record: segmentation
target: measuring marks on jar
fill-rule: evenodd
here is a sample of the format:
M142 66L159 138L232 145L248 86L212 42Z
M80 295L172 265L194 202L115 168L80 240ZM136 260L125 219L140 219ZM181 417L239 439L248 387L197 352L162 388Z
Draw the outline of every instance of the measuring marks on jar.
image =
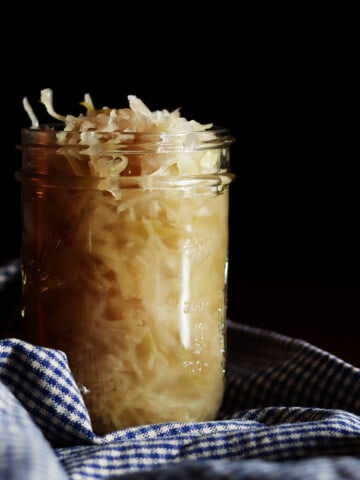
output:
M223 279L218 272L219 268L212 268L221 262L225 262L224 254L220 252L214 235L192 235L184 239L181 272L182 279L180 309L180 333L182 344L188 352L188 358L183 362L183 366L192 373L199 373L208 367L209 359L220 358L223 354L224 341L222 336L223 332L222 328L225 305ZM219 286L214 289L215 285Z
M209 255L211 251L214 247L214 243L215 237L213 236L206 236L204 237L197 237L189 238L189 237L185 239L183 248L185 255L189 256L190 262L201 262L205 260Z
M205 260L210 256L210 247L214 241L213 236L203 236L198 235L194 236L186 236L183 240L181 260L180 288L179 309L179 328L182 344L187 349L191 349L192 339L191 325L193 316L198 317L198 312L202 311L207 307L207 303L206 299L202 298L204 293L206 298L206 290L202 291L202 285L204 280L206 284L207 271ZM194 279L196 275L198 285L194 285Z

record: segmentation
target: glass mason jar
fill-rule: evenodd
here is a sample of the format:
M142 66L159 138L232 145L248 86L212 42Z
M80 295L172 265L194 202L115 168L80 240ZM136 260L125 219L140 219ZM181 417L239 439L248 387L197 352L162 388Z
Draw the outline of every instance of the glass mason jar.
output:
M229 186L234 176L229 170L229 147L235 141L226 129L216 129L195 133L157 134L125 133L109 144L112 133L95 133L98 146L95 153L82 145L59 146L57 138L60 131L54 126L22 129L21 152L21 168L15 175L22 184L22 267L23 279L22 312L25 339L33 343L62 350L67 354L69 365L83 395L96 434L104 434L115 430L138 425L174 421L189 422L215 419L223 398L226 367L226 329ZM191 165L201 161L203 173L181 175L174 169L174 174L149 174L141 167L180 160ZM104 162L112 167L110 174L102 176L100 167ZM126 159L128 167L119 174L119 165ZM96 172L88 166L92 164L100 165Z

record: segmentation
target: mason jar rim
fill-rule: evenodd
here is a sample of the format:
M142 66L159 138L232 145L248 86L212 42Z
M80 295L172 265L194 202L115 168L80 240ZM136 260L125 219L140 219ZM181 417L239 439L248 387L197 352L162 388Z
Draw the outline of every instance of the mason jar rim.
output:
M214 126L205 130L170 132L111 131L113 132L88 130L78 132L64 129L64 125L57 123L47 123L39 125L39 127L23 127L21 130L21 144L16 146L20 150L25 150L33 148L81 148L91 147L94 142L108 141L113 143L119 150L123 152L131 150L162 151L193 151L225 148L237 141L228 128L220 126ZM74 143L70 142L59 142L58 138L61 133L63 140L69 139L74 135L78 136L78 141Z

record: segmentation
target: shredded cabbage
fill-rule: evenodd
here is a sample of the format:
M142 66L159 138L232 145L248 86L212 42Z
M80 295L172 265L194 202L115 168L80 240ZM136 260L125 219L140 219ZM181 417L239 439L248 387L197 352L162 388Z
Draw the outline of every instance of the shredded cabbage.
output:
M104 177L124 175L137 176L162 175L196 175L218 173L220 168L218 151L211 150L202 151L201 145L206 141L213 140L212 123L204 124L181 117L179 108L170 112L165 109L152 112L140 99L133 95L128 95L129 107L118 109L104 107L96 110L90 94L85 94L82 104L86 109L86 115L60 115L53 109L53 91L48 88L41 91L40 101L45 107L50 116L64 123L63 130L57 133L58 144L64 146L62 153L67 158L73 172L77 175L90 175ZM148 150L149 146L154 154L146 156L145 162L140 155L133 156L126 154L118 155L123 150ZM34 128L40 125L26 97L23 101ZM158 155L167 151L172 148L172 156Z
M81 387L96 433L100 434L135 425L172 421L202 421L214 419L220 406L224 390L228 192L229 176L219 173L224 148L204 149L164 150L154 143L144 151L144 139L132 134L200 132L212 128L180 117L179 110L151 112L138 97L129 95L129 109L95 109L91 98L87 93L83 103L87 111L78 117L57 115L52 106L52 92L47 88L40 97L50 115L64 123L64 129L56 131L58 148L47 153L25 153L29 168L46 168L48 177L34 188L24 183L24 213L30 221L24 222L23 251L25 321L32 340L65 350L75 377ZM182 174L201 175L194 182L180 183ZM81 182L90 176L100 180L86 189ZM60 175L63 183L60 188L51 184L55 175ZM205 177L216 172L216 186ZM33 129L38 129L34 114L30 114ZM137 141L142 147L135 149Z

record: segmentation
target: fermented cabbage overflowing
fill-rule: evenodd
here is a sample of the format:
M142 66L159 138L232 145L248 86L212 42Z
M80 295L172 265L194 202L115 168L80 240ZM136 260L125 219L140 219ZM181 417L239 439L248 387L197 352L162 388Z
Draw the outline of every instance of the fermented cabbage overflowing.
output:
M63 350L67 355L70 367L83 395L95 432L101 434L132 426L173 421L189 422L215 419L223 399L226 365L226 298L228 231L228 188L233 176L228 171L229 147L233 140L225 131L184 118L179 111L151 111L139 98L129 95L129 108L95 108L89 94L83 100L85 113L78 116L57 114L53 108L52 90L41 91L41 101L56 122L40 126L26 98L23 103L33 125L23 130L21 171L17 174L22 183L23 233L22 257L23 269L23 314L27 338L36 343Z

